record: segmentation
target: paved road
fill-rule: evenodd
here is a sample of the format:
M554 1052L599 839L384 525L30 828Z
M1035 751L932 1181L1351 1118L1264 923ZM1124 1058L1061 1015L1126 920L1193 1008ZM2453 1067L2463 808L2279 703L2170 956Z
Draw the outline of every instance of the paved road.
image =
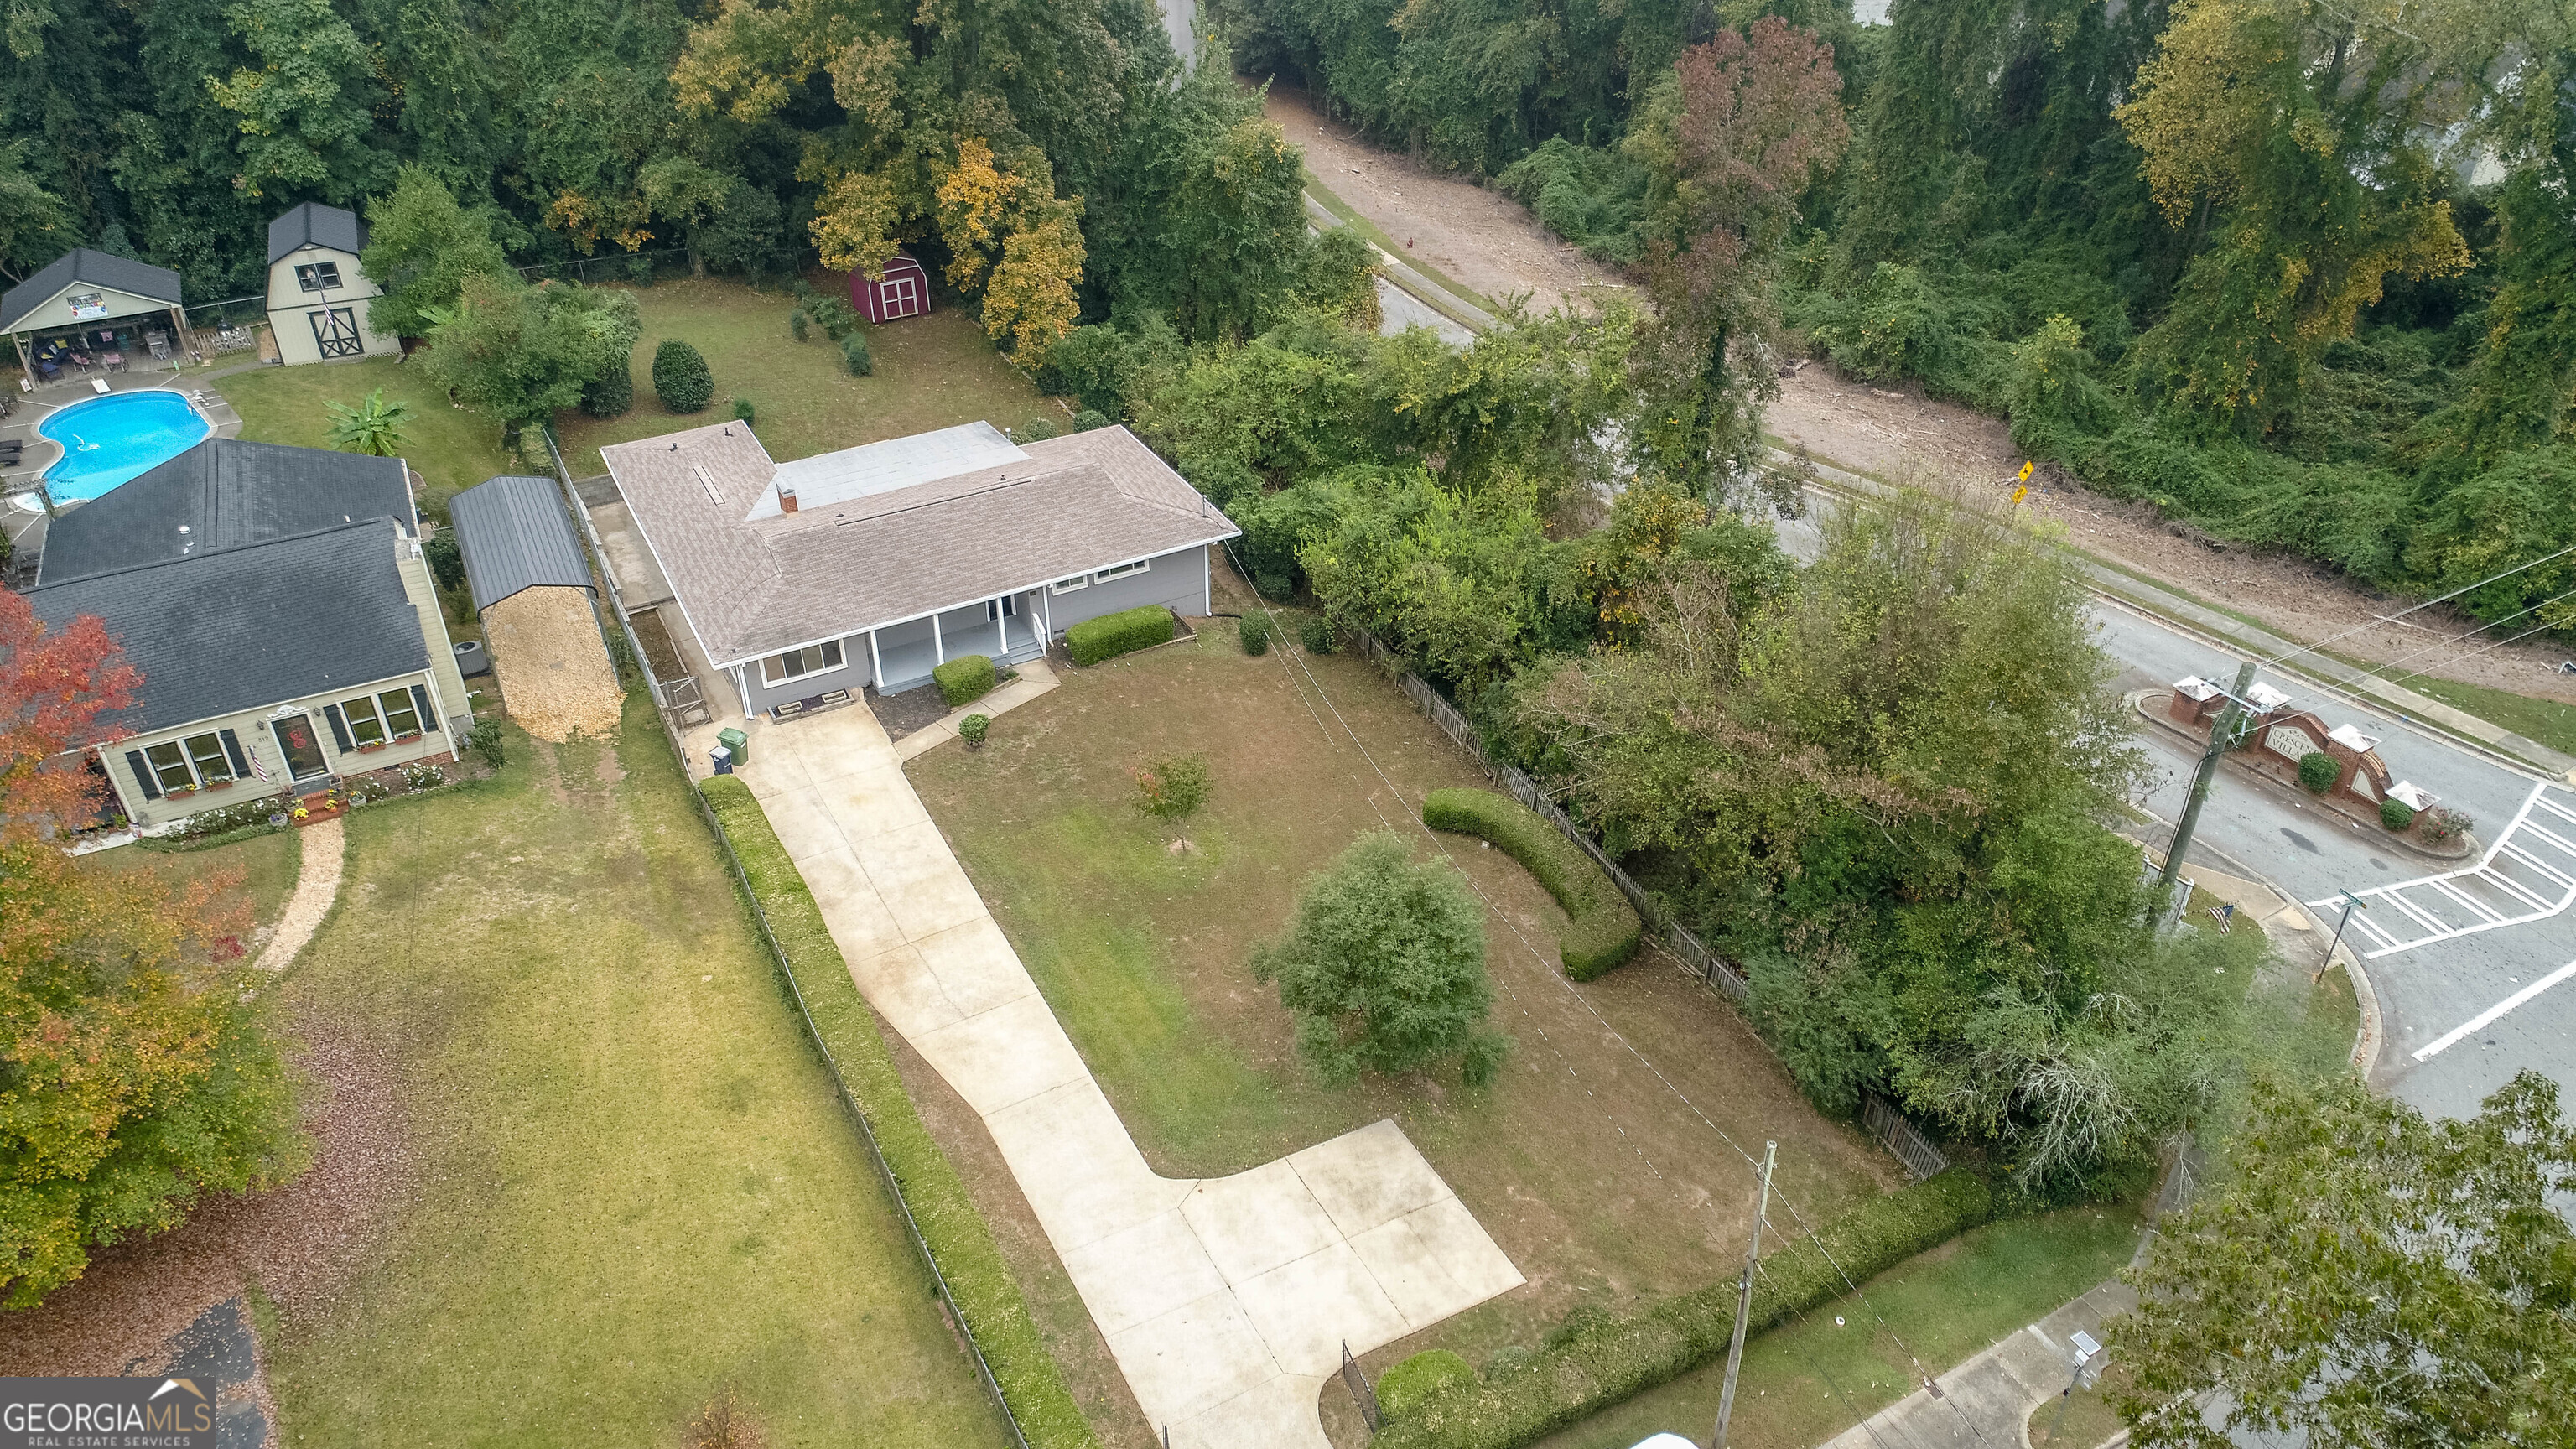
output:
M1159 0L1159 8L1165 28L1176 51L1186 65L1194 63L1195 55L1194 22L1197 0Z
M2420 1062L2413 1054L2576 960L2576 910L2562 916L2441 942L2363 963L2381 1006L2384 1035L2371 1080L2424 1111L2464 1116L2522 1066L2542 1069L2576 1098L2576 975L2565 978L2487 1026ZM2267 879L2301 902L2426 876L2451 868L2405 853L2278 786L2223 767L2188 861ZM2539 781L2433 735L2412 730L2392 713L2349 704L2294 677L2267 671L2264 676L2334 724L2351 723L2383 740L2378 749L2394 773L2471 815L2482 840L2492 842ZM2114 686L2124 691L2164 687L2189 674L2231 679L2242 658L2140 613L2098 601L2091 611L2102 645L2125 670ZM2140 804L2168 822L2178 817L2197 752L2159 732L2145 732L2158 775ZM1796 557L1812 558L1818 538L1810 521L1781 522L1780 543Z

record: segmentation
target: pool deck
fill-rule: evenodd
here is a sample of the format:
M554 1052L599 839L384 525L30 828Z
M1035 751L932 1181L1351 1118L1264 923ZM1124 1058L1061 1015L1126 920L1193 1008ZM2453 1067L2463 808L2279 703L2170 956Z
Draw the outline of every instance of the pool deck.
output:
M236 438L244 426L238 412L200 375L162 371L133 371L85 375L73 382L58 383L15 394L16 410L0 422L0 440L20 440L26 445L18 465L0 471L0 531L5 531L13 549L41 549L46 514L11 508L4 499L27 490L66 453L63 446L38 432L39 425L57 411L107 395L170 390L188 398L212 426L212 437ZM92 381L105 381L108 394L91 387Z

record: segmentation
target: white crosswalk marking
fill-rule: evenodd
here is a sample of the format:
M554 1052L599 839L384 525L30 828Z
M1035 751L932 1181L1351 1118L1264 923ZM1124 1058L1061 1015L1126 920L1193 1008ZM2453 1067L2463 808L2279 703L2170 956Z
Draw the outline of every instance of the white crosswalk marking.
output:
M2366 889L2353 893L2386 912L2353 911L2349 927L2367 960L2462 936L2553 917L2576 903L2576 796L2551 794L2550 784L2537 785L2518 813L2476 865L2428 877ZM2313 909L2334 910L2346 904L2341 896L2306 903Z

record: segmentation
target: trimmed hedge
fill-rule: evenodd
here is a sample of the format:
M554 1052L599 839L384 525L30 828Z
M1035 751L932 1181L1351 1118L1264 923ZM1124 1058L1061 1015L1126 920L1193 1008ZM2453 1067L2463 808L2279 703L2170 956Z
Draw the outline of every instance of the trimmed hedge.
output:
M2340 777L2341 765L2333 756L2321 751L2306 753L2298 760L2297 771L2300 784L2312 793L2322 794L2332 789Z
M2379 816L2384 827L2391 831L2403 831L2414 823L2416 811L2402 800L2391 797L2382 799L2379 805Z
M1598 1319L1567 1331L1553 1345L1498 1369L1494 1377L1456 1384L1431 1392L1376 1434L1371 1449L1517 1449L1647 1390L1665 1384L1726 1351L1739 1289L1731 1279L1659 1302L1632 1317ZM1986 1182L1965 1168L1953 1168L1927 1181L1869 1201L1825 1225L1813 1238L1788 1244L1762 1262L1748 1323L1757 1331L1826 1302L1843 1289L1843 1276L1815 1245L1819 1239L1856 1283L1991 1219L1994 1199Z
M1446 1350L1431 1350L1413 1355L1387 1370L1374 1389L1379 1409L1388 1420L1405 1418L1426 1398L1476 1382L1477 1375L1471 1365L1456 1353Z
M1239 641L1245 655L1258 657L1267 653L1271 639L1271 630L1265 615L1257 613L1244 614L1238 621Z
M1572 918L1560 941L1560 953L1568 978L1578 981L1593 979L1624 963L1635 953L1642 935L1642 923L1633 907L1589 857L1544 818L1506 796L1485 790L1454 787L1432 790L1424 801L1423 820L1431 829L1477 836L1503 849L1528 870Z
M1171 641L1177 634L1176 619L1167 608L1157 603L1089 620L1072 626L1067 631L1067 648L1074 663L1085 666L1128 652Z
M815 1031L868 1124L951 1295L1031 1449L1099 1449L1097 1437L1048 1350L1014 1279L952 1165L924 1127L872 1016L829 933L810 890L778 841L764 811L738 776L710 778L698 787L718 819L789 962L794 981L803 989Z
M580 410L595 419L611 419L622 415L632 408L634 393L633 379L626 366L622 363L585 385L580 396Z
M652 382L658 399L666 410L675 414L693 414L707 408L712 397L713 379L705 358L697 349L684 341L673 339L662 342L657 349L651 369Z
M932 674L945 702L952 709L982 697L997 686L998 673L992 658L978 654L951 659L935 667Z

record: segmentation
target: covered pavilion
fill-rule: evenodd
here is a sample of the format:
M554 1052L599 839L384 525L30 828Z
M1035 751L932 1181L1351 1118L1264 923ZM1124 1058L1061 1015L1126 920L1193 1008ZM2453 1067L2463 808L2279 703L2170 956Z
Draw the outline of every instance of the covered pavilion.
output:
M29 386L81 372L124 370L134 360L145 359L173 366L194 345L186 327L180 276L174 271L97 250L76 248L0 295L0 332L10 333Z

